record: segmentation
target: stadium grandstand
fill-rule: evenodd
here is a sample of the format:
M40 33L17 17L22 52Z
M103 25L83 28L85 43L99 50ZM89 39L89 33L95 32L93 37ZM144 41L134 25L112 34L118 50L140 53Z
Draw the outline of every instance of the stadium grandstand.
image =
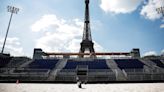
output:
M132 49L132 51L126 52L106 52L108 53L100 52L96 52L94 49L94 44L92 41L90 26L89 9L89 0L85 0L85 5L86 3L85 10L84 31L82 41L80 44L81 46L79 52L80 53L69 53L49 52L45 52L40 48L34 48L33 58L31 59L27 57L15 57L11 56L8 54L1 53L0 56L0 82L16 82L14 81L19 80L22 82L40 82L67 83L65 82L71 83L75 83L77 82L77 78L83 82L86 83L97 83L124 82L163 82L164 80L164 58L163 56L141 57L140 54L140 50L137 48ZM100 58L100 56L110 57L108 58ZM86 51L90 51L88 52L86 54Z

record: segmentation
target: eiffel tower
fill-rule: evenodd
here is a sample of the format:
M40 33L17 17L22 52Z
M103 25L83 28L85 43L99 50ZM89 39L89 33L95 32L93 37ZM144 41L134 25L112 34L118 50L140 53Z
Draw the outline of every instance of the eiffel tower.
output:
M85 13L84 28L82 42L79 44L81 45L80 49L80 53L83 53L88 50L93 58L94 56L95 58L94 43L93 44L91 34L90 23L89 8L89 0L85 0ZM84 57L82 54L80 57Z

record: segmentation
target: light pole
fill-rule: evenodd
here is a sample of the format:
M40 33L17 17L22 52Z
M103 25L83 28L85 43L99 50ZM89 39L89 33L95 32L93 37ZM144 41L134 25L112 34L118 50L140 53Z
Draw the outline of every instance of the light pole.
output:
M156 8L156 10L158 14L162 14L163 18L164 16L164 5L162 8L162 6L158 8Z
M7 29L6 35L4 41L1 53L3 53L6 42L6 41L8 34L11 22L12 17L14 13L17 14L19 10L20 9L13 6L7 6L7 11L11 13L8 26Z

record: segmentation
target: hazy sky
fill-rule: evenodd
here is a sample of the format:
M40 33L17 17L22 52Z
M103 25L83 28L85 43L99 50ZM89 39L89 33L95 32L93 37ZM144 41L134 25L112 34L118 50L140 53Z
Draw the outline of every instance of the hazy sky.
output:
M0 49L2 46L10 15L7 11L7 5L14 6L20 8L19 14L14 14L10 28L8 39L6 45L5 52L9 53L9 52L13 55L25 55L32 56L34 47L41 48L45 51L56 52L79 52L80 44L82 36L83 30L84 11L85 7L84 4L84 0L0 0ZM102 0L90 0L90 10L91 24L92 38L95 44L95 51L100 52L115 52L129 51L133 48L140 48L142 55L153 54L161 54L162 50L164 53L164 20L162 20L162 15L157 13L155 9L159 7L164 6L164 0Z

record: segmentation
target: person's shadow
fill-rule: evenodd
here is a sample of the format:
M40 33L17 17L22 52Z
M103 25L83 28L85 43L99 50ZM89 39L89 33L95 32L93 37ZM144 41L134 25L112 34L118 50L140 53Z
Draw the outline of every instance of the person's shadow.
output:
M87 89L82 87L81 87L80 89Z

